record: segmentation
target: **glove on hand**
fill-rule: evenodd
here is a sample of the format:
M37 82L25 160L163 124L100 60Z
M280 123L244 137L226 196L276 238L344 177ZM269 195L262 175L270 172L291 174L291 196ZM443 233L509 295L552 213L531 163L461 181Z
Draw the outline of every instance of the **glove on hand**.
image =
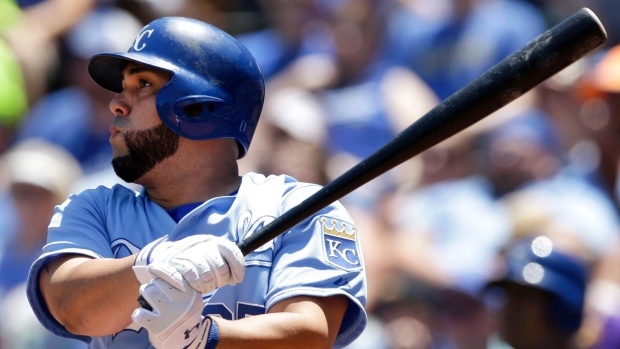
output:
M148 282L155 277L159 277L178 289L184 291L186 281L195 290L203 294L208 293L219 287L227 285L235 285L243 280L245 269L245 261L242 253L234 243L226 239L209 235L194 235L175 242L171 242L164 238L155 241L147 245L138 255L134 268L138 280L143 284Z
M134 263L133 270L140 284L147 284L155 277L148 271L147 266L156 260L163 260L169 253L168 249L172 246L173 242L168 241L168 235L155 240L143 247L138 254Z
M181 348L196 349L214 349L219 341L219 334L217 325L211 318L202 316L203 303L201 294L192 289L182 291L162 280L156 278L141 286L140 293L153 307L152 311L142 308L137 308L132 315L132 320L148 330L150 343L157 349L177 349Z

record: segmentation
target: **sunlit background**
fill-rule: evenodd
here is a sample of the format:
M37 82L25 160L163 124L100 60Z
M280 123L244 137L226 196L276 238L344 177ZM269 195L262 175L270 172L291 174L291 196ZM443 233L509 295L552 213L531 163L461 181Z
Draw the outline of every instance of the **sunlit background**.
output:
M184 16L204 20L235 35L257 59L265 78L267 94L260 123L247 156L239 162L242 173L289 174L301 181L325 184L365 158L444 99L531 40L586 5L598 15L610 37L605 45L488 118L367 184L341 199L357 223L367 268L369 324L362 335L349 349L404 349L565 348L601 349L620 348L620 45L620 5L614 0L75 0L0 0L0 349L83 348L83 344L54 337L39 325L27 302L24 282L29 268L45 243L47 226L55 205L62 203L69 194L100 185L124 185L140 189L117 178L110 167L109 126L113 116L108 107L112 95L92 82L85 69L89 58L96 53L127 50L142 26L161 16Z

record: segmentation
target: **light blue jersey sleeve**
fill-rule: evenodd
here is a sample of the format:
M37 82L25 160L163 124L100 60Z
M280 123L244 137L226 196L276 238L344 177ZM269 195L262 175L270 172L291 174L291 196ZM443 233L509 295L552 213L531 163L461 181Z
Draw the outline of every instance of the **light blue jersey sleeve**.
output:
M296 226L281 236L276 243L272 270L269 283L271 285L266 296L266 304L267 310L274 304L285 299L299 295L321 297L340 295L348 297L349 303L335 343L335 347L344 347L358 337L365 327L367 318L364 308L366 301L366 280L362 253L359 242L359 234L348 213L340 203L336 202L322 210L312 217ZM286 194L282 208L284 213L321 188L315 185L305 185L301 184Z
M58 336L82 340L90 343L90 337L78 336L67 331L65 327L58 323L50 313L40 292L38 285L39 275L50 259L61 254L72 253L85 255L93 258L112 257L104 226L103 217L97 208L97 200L101 198L97 191L87 191L79 195L72 195L62 204L55 208L55 212L48 229L48 243L44 246L42 255L35 261L31 268L28 279L28 297L35 314L44 327Z
M154 223L144 225L140 224L149 206L133 191L119 185L110 189L103 187L84 191L79 194L72 195L62 204L56 207L48 229L48 239L40 257L33 264L28 275L28 299L35 314L44 327L58 336L91 342L92 338L71 333L52 316L47 307L38 286L39 276L42 270L52 258L65 254L77 254L95 258L121 258L137 252L141 246L161 234L165 234L165 229L160 228L161 232L153 234L152 225L166 227L166 224L161 222L162 218L154 219ZM111 210L124 213L121 215L110 214ZM174 226L171 221L168 226ZM165 218L165 211L161 210Z

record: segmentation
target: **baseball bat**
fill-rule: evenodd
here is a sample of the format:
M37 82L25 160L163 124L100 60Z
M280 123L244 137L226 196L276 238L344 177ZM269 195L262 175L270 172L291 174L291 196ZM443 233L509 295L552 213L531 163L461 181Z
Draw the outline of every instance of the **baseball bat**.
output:
M493 113L604 43L608 39L603 25L590 9L583 8L576 13L542 34L443 101L399 134L384 146L340 176L336 178L314 194L238 244L244 255L248 254L294 226L318 211L368 182L427 149L445 140Z
M443 101L399 134L388 143L306 199L242 241L238 245L243 254L247 255L322 209L373 179L472 125L508 104L550 77L586 55L604 43L608 39L605 29L595 14L589 8L583 8L543 33ZM140 301L143 307L151 308L141 297Z

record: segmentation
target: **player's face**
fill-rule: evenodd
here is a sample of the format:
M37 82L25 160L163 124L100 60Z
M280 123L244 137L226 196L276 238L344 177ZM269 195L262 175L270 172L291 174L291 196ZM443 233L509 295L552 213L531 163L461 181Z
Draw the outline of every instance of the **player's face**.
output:
M119 177L128 182L134 182L165 159L175 154L178 148L179 136L162 123L157 114L155 103L157 93L170 79L170 73L150 68L132 62L123 70L123 91L116 96L110 103L110 107L115 115L114 121L110 128L111 133L110 142L112 146L114 157L112 163L115 171Z

